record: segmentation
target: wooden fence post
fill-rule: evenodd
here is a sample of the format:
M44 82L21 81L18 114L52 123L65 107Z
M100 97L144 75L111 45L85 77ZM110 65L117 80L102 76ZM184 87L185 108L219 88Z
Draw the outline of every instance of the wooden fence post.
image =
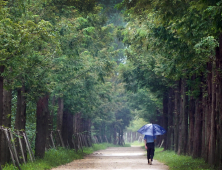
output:
M83 153L82 143L80 135L77 133L78 145L79 149L80 147Z
M23 161L26 165L25 155L24 157L24 152L21 140L21 137L19 131L17 131L18 138L21 151L23 159Z
M17 166L19 170L21 170L20 166L19 165L18 158L16 159L17 158L14 159L15 155L15 153L11 144L9 136L7 131L9 130L3 128L2 129L4 132L8 143L8 147L9 147L12 160L14 160L13 163L15 167L16 166Z
M57 130L61 144L61 146L65 148L65 146L61 136L60 130Z
M26 145L30 156L31 161L33 162L35 160L34 155L32 151L31 146L29 142L25 133L26 132L23 132L23 136L25 140Z
M14 153L15 159L18 163L19 165L19 161L17 152L14 141L13 135L10 129L6 130L8 129L5 129L6 133L7 131L9 135L8 138L10 139L11 137L11 142L9 143L11 143L13 150L14 148Z
M55 148L55 144L53 138L53 133L52 135L53 131L51 131L50 136L50 137L52 144L53 148Z
M72 141L74 148L77 153L78 149L76 146L75 139L75 134L73 134L72 137Z
M99 136L101 143L103 143L101 136Z
M106 142L109 143L107 138L105 134L105 136Z

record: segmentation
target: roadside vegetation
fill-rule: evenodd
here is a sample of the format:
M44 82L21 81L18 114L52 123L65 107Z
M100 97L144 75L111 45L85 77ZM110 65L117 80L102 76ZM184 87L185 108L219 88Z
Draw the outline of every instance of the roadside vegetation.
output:
M47 170L57 166L65 164L77 159L82 159L85 155L93 153L95 151L106 149L106 148L115 146L115 145L108 143L101 143L99 144L94 144L93 147L85 147L83 148L83 152L80 150L76 152L75 150L71 149L61 148L63 147L56 149L51 149L46 152L45 155L44 159L39 159L36 161L32 163L33 162L26 163L28 164L23 164L21 167L22 170ZM18 169L11 164L10 165L6 165L3 169L4 170L16 170Z
M203 159L194 159L190 156L179 155L174 152L169 150L163 151L163 148L156 148L155 150L155 154L154 158L159 161L167 165L167 167L168 165L170 170L198 170L214 170L214 168L210 167L210 165L206 163L205 163Z
M131 143L127 143L131 146L144 146L144 142L133 141L135 142Z
M165 150L162 148L157 147L156 146L155 151L154 159L159 161L163 163L168 166L170 170L216 170L213 168L202 159L193 159L191 156L179 155L173 151L171 150ZM129 144L132 146L132 145L136 146L140 146L145 150L143 141L142 143L137 141L134 142Z

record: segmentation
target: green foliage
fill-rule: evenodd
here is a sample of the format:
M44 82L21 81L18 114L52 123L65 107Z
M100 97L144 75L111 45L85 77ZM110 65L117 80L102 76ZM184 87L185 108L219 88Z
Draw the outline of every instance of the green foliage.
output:
M132 107L137 108L136 115L145 118L140 112L143 112L149 120L157 114L153 111L161 112L161 108L162 96L169 87L173 87L175 82L181 78L188 79L189 81L189 87L193 87L192 91L187 93L197 98L201 84L199 80L191 81L189 77L202 75L206 76L206 63L210 61L215 61L215 50L219 45L219 37L221 34L221 0L215 0L211 1L199 0L192 1L182 0L133 0L131 1L125 0L116 7L125 10L125 18L128 22L125 28L121 30L121 35L118 31L118 35L127 47L125 51L128 61L122 67L121 75L125 83L126 89L133 92L139 96L138 89L142 88L146 91L148 96L154 96L157 100L152 103L152 97L148 97L150 101L146 100L148 104L143 105L141 101L135 99L135 105L132 101ZM154 109L147 109L147 111L153 110L150 113L146 112L146 106ZM140 98L143 98L140 93Z
M99 144L94 144L93 147L83 149L83 152L79 151L77 152L74 150L69 150L64 148L52 149L46 152L44 159L40 159L32 163L30 162L25 165L24 163L21 167L22 170L40 170L51 169L51 168L71 162L74 160L83 158L85 154L90 154L94 152L95 151L105 149L108 147L113 147L114 145L106 143L103 143ZM2 169L5 170L15 170L18 168L16 168L12 165L7 165Z
M214 169L210 167L210 165L205 163L203 159L194 159L190 156L178 155L173 151L163 151L162 148L156 148L155 150L155 154L154 159L156 159L161 162L167 165L170 169L174 170L178 169L183 170L194 170L198 169L205 170L212 170Z
M143 125L147 124L146 120L145 122L144 119L140 118L138 118L133 120L132 120L129 127L128 126L127 130L131 130L131 131L135 132L140 129Z
M218 20L221 14L220 1L179 1L181 0L175 1L155 1L151 0L149 1L142 0L138 1L124 1L120 6L127 7L128 19L130 21L123 33L125 43L131 45L127 50L128 58L135 63L144 63L144 65L149 65L154 62L155 67L151 68L154 72L154 74L159 75L175 80L188 75L198 74L204 70L205 65L209 60L209 55L214 55L215 47L218 47L218 38L219 27L217 24L221 23Z
M117 128L116 129L116 130L125 129L129 124L132 119L131 109L130 109L128 101L128 97L124 89L123 84L121 81L117 80L117 76L113 76L112 79L109 79L109 84L110 88L106 90L110 96L109 100L104 100L95 112L95 116L93 120L93 130L96 130L96 134L99 135L105 135L108 137L112 136L113 132L113 127ZM104 90L106 89L101 88Z
M73 150L69 150L62 148L57 149L59 150L53 149L51 149L47 152L46 153L44 159L38 160L33 163L30 162L25 165L24 163L21 167L21 168L25 170L34 170L38 169L39 170L50 169L57 166L68 163L74 160L75 159L81 159L83 158L83 154L80 152L77 153ZM2 169L5 170L11 170L15 168L11 165L7 165Z
M144 141L141 142L135 141L134 142L129 144L132 146L142 146L144 149Z
M77 9L81 12L89 12L93 11L94 8L96 4L96 0L48 0L48 2L50 5L54 5L55 6L59 8L57 9L65 8L63 7L68 7L72 6Z
M16 109L16 88L25 87L25 93L27 108L27 122L26 127L29 140L35 135L35 123L36 101L46 94L56 98L60 97L64 99L64 109L73 114L81 112L84 118L90 119L95 123L94 127L101 127L100 122L105 123L108 130L114 125L120 129L126 127L132 118L131 111L127 102L127 96L124 91L122 82L117 78L118 72L117 65L124 61L125 57L123 52L124 44L118 40L116 26L124 26L123 18L116 9L112 8L119 1L102 1L104 9L95 1L83 0L85 1L74 0L68 1L55 0L39 1L33 0L29 1L23 0L16 1L10 0L6 3L0 0L0 64L6 67L5 72L2 74L7 81L3 88L13 89L13 110L12 125L13 127ZM49 111L55 113L56 109L51 106ZM115 14L111 15L110 11L115 11Z

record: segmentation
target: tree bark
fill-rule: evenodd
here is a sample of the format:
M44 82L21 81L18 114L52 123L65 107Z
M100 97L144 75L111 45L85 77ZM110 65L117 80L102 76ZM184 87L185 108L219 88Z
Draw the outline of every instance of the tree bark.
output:
M215 74L215 63L213 63L212 76L213 77L212 80L212 103L211 105L212 109L210 120L211 120L210 133L210 139L209 143L210 141L209 154L209 162L212 166L213 165L215 164L216 146L216 124L215 120L216 116L216 91ZM219 55L219 49L217 48L218 50L216 51L216 55Z
M221 100L222 92L222 71L221 73L222 69L222 34L220 34L219 41L219 53L220 53L218 61L219 62L219 66L218 70L219 74L218 85L219 86L218 89L219 93L218 91L219 98L217 103L218 103L218 132L217 136L218 134L218 154L219 152L218 158L218 162L219 166L218 164L219 169L222 169L222 137L221 139L222 133L222 98Z
M57 130L58 130L62 131L62 127L63 117L63 107L64 107L63 103L63 99L62 98L58 98L58 105L57 120Z
M68 134L69 136L68 131L69 126L68 128L69 121L73 121L71 120L69 120L68 113L69 115L68 111L65 110L63 113L63 117L62 128L62 135L63 141L66 147L69 145L67 145L68 143Z
M187 88L185 79L182 79L181 84L181 91L180 108L180 118L179 116L180 128L179 139L178 152L179 156L181 154L186 154L187 152L188 134L188 106L187 108L188 96L186 94Z
M63 116L63 112L64 114L63 109L64 107L63 100L62 98L58 98L58 103L57 118L57 131L60 131L62 134L62 130ZM58 134L57 132L56 134L56 141L57 145L58 145L62 146L59 135Z
M4 80L3 76L1 76L2 73L4 72L5 66L1 65L0 67L0 126L4 125L3 124L3 80ZM0 164L2 164L3 166L4 161L2 159L3 155L2 157L3 154L4 146L3 146L1 141L0 142ZM1 130L0 133L0 138L2 141L2 139L4 135L4 134Z
M47 132L46 134L46 129L48 129L48 113L49 115L48 106L48 95L46 95L46 96L39 99L37 103L37 109L36 120L37 118L36 128L37 134L36 132L35 149L35 156L38 158L44 158L45 152L46 142L46 138Z
M72 148L73 150L74 146L72 141L72 137L74 133L73 128L73 119L74 115L70 113L68 113L68 143L71 149Z
M181 94L180 93L181 89L180 91L181 85L181 81L179 80L176 84L175 99L175 104L174 119L174 150L177 154L178 150L179 134L179 123L180 107L180 98Z
M205 158L206 156L206 142L208 139L206 137L207 125L206 127L207 113L207 100L206 93L206 89L203 89L202 105L203 112L201 113L203 113L202 118L202 141L201 139L202 143L201 145L202 147L201 152L202 158ZM206 84L206 81L204 81L202 82Z
M15 125L15 129L19 130L23 130L23 131L25 130L26 120L26 106L25 95L24 97L25 90L24 85L23 87L17 90L17 108L16 112Z
M169 133L168 130L168 94L169 96L168 92L165 92L163 98L163 127L165 128L166 132L163 136L164 138L164 145L163 143L164 150L167 150L167 143L168 145L167 137Z
M195 110L195 100L192 95L191 97L190 95L189 106L189 134L188 149L188 154L191 155L192 155L193 149L194 131L194 126L195 118L194 120Z
M211 127L211 117L212 105L211 107L212 101L212 63L211 61L207 63L207 103L206 110L207 108L205 118L206 118L205 123L207 128L206 129L206 135L205 152L205 156L204 158L207 163L209 160L209 149L210 133L210 128L208 127Z
M194 130L195 128L194 132L195 136L194 134L193 150L193 158L196 158L201 157L201 152L202 154L201 150L202 146L201 148L202 141L201 143L202 137L202 110L203 112L202 107L202 88L200 87L201 91L200 89L200 95L198 97L195 102L195 119Z
M78 119L79 113L77 113L74 115L73 122L74 120L73 130L75 137L74 135L75 139L74 137L75 146L75 150L78 150L78 146L77 148L78 142L77 138L78 128Z
M19 131L25 131L26 121L26 109L25 92L25 88L23 85L22 88L17 89L17 106L15 122L15 129ZM22 157L22 153L20 147L18 137L15 142L16 143L16 147L18 155L20 158L20 162L23 162ZM27 160L26 144L23 138L20 140L22 141L22 145L24 152L25 159Z
M3 102L4 100L3 114L2 118L3 122L2 125L7 128L11 128L11 103L12 95L11 90L7 91L8 90L3 90ZM0 141L1 139L1 143L0 145L2 146L1 155L1 164L4 165L4 164L9 162L10 160L10 153L8 147L7 140L5 136L6 135L2 135Z
M116 141L116 130L115 123L113 123L113 144L116 145L117 144Z
M158 114L157 123L158 124L162 126L162 118L163 118L159 110L157 108L156 113L157 116ZM159 135L161 136L157 136L156 140L155 144L156 142L156 146L160 146L163 140L163 135ZM140 135L137 131L137 137L136 139L137 141ZM172 113L175 113L175 109L174 112Z
M54 112L53 107L50 111L50 114L48 116L48 129L46 133L48 134L46 134L47 138L46 147L48 149L51 147L53 147L53 144L50 138L50 135L53 130L53 122ZM52 101L52 107L56 106L55 105L55 96L53 96L51 103Z
M168 107L168 128L167 143L167 149L170 150L174 149L173 146L173 141L174 143L173 139L174 135L173 122L173 113L175 109L174 107L175 103L174 94L175 96L174 91L174 89L172 88L170 88L169 92Z

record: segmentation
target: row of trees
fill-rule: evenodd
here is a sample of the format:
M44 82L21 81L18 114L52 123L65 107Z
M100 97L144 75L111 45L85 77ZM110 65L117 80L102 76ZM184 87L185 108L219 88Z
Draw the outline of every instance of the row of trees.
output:
M33 0L29 1L24 0L16 1L10 0L6 1L0 0L0 126L6 128L10 128L15 131L26 131L29 139L33 139L32 146L35 150L35 156L39 158L44 158L45 149L53 145L50 140L51 132L57 133L59 131L64 142L64 146L75 147L72 140L72 135L84 132L88 135L92 134L100 136L105 140L105 136L116 144L116 134L123 134L122 129L127 125L131 119L131 114L127 104L126 94L124 94L123 85L118 78L118 71L117 66L123 61L123 45L116 36L116 27L121 23L122 18L112 6L121 1L112 1L107 4L107 2L82 0L62 1L58 0L40 1ZM0 164L3 165L7 162L10 162L9 153L5 136L0 130Z
M159 123L167 129L167 133L164 137L164 148L174 150L179 154L185 154L193 156L195 158L200 157L204 158L206 162L221 169L222 165L222 142L221 138L222 128L222 116L221 99L222 77L221 73L222 55L221 18L222 1L218 0L207 1L203 0L182 1L180 0L163 0L159 1L153 0L124 0L118 7L126 10L126 19L128 22L126 28L121 29L120 37L127 47L126 52L128 61L122 71L122 76L126 84L126 88L131 91L137 92L136 95L144 96L147 95L146 99L140 101L140 103L137 107L139 115L149 121Z

